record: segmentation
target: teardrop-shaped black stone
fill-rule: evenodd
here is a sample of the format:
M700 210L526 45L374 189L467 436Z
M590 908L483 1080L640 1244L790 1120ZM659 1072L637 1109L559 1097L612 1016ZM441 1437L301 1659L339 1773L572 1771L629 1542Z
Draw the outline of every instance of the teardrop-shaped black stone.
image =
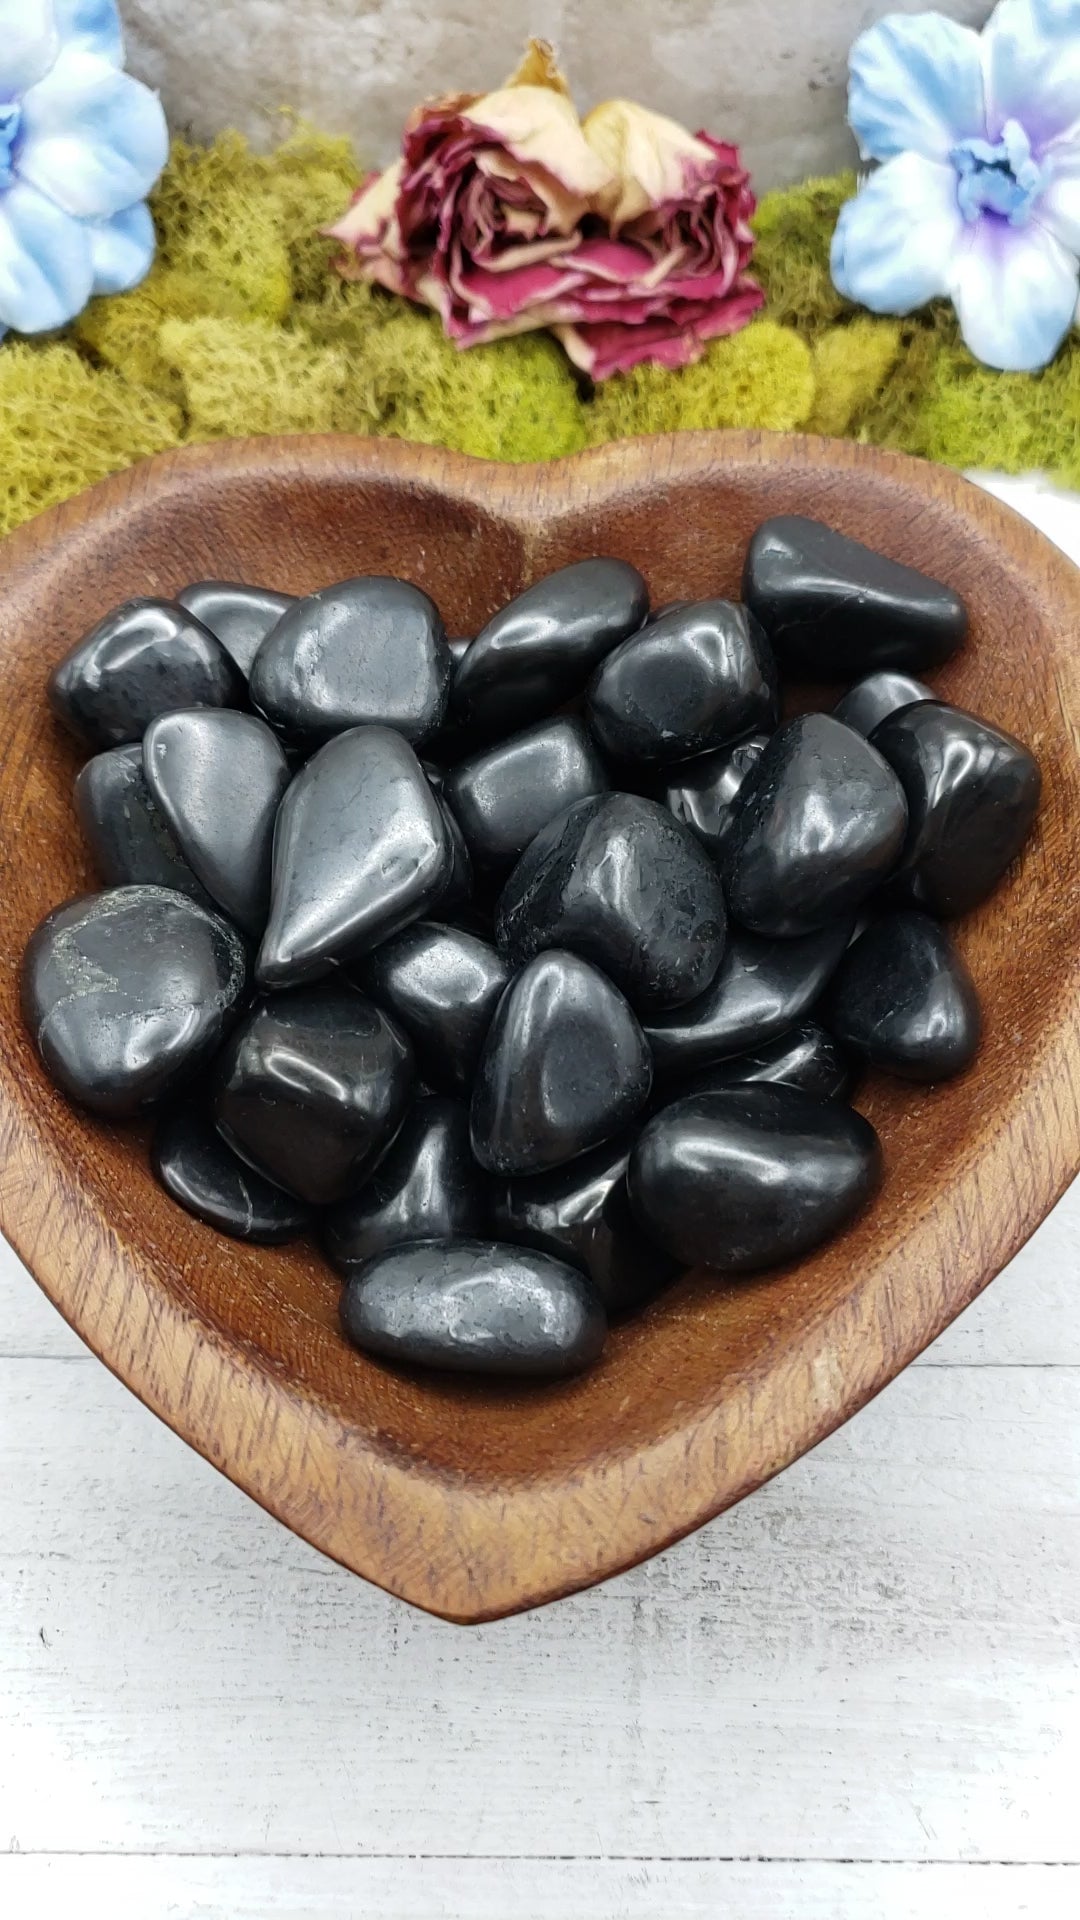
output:
M409 744L389 728L357 727L322 747L295 776L281 803L275 827L270 915L257 962L259 983L275 989L320 976L337 964L358 958L432 907L444 892L452 874L452 849L444 815Z
M892 896L947 919L965 913L991 893L1028 838L1038 807L1042 779L1035 757L1017 738L963 710L932 700L895 713L875 728L872 743L899 775L908 803L909 824L901 861L890 891Z
M390 726L415 745L437 730L446 707L452 663L439 613L429 596L411 584L388 576L362 576L328 587L297 601L281 618L259 650L250 674L252 704L276 727L293 738L316 743L360 725Z
M83 766L74 783L74 807L103 883L110 887L139 883L172 888L210 907L214 904L184 857L164 815L154 802L144 775L142 742L135 742L97 754Z
M499 1002L482 1052L472 1098L471 1129L473 1151L480 1164L496 1174L511 1175L533 1173L559 1165L622 1131L647 1103L653 1070L646 1040L624 996L602 973L572 953L548 950L529 963L512 982Z
M395 1246L419 1239L442 1239L481 1234L487 1229L486 1181L470 1152L468 1111L463 1103L433 1095L416 1101L388 1152L357 1193L329 1210L323 1218L320 1240L329 1261L346 1280L362 1263Z
M837 966L851 936L854 922L850 915L817 932L797 939L772 940L733 930L714 981L699 998L678 1009L648 1018L645 1025L658 1077L667 1081L756 1047L784 1033L814 1005Z
M642 1226L663 1250L688 1264L705 1264L729 1273L748 1273L803 1255L842 1228L870 1197L879 1182L882 1163L878 1140L867 1120L838 1103L826 1103L787 1085L753 1085L691 1096L673 1103L646 1124L633 1151L627 1176L631 1205Z
M541 579L500 610L477 635L459 663L453 678L453 714L483 737L505 735L556 709L584 686L592 670L610 649L641 625L648 612L648 588L637 569L618 559L594 558L574 563Z
M143 764L149 788L191 866L220 908L253 939L264 930L269 907L272 846L277 809L292 776L283 749L272 731L254 714L223 710L195 709L160 715L147 730L143 744Z
M510 979L510 966L494 947L470 932L435 922L419 921L379 946L359 971L361 984L393 1017L413 1041L422 1078L434 1087L470 1094L481 1052L494 1012Z
M503 1180L494 1184L491 1214L492 1227L501 1240L532 1246L576 1266L589 1277L611 1318L633 1311L657 1293L676 1276L677 1262L657 1250L643 1234L630 1209L625 1177L633 1141L626 1137L603 1145L559 1168L523 1179Z
M609 783L604 764L580 719L563 715L515 735L462 761L446 776L445 798L461 825L474 862L490 874L506 874L534 837L552 818L579 800L607 791Z
M250 673L256 652L282 616L295 602L295 596L239 583L211 580L192 583L177 595L177 604L185 608L215 635L247 678Z
M365 1265L349 1281L342 1294L341 1315L344 1333L358 1347L394 1361L450 1370L509 1376L560 1377L581 1371L600 1355L606 1332L606 1318L594 1289L578 1270L539 1251L478 1239L420 1241L389 1250Z
M564 947L578 953L608 974L639 1013L650 1013L684 1003L702 992L715 975L724 948L726 917L721 883L710 859L691 834L657 802L631 795L612 794L581 801L548 824L527 848L506 882L495 913L498 946L519 966L547 947Z
M216 1122L230 1146L266 1177L312 1205L327 1205L355 1192L391 1142L404 1117L415 1079L412 1051L403 1035L367 997L343 984L291 990L261 1001L231 1038L219 1064L215 1108Z
M917 911L898 911L883 915L866 929L846 952L830 987L826 1004L826 1018L843 1043L870 1065L915 1081L939 1081L964 1071L974 1059L980 1039L981 1019L976 989L964 961L945 930L928 915Z
M828 714L808 713L787 721L773 736L744 784L734 824L723 849L723 868L728 904L733 918L754 932L784 937L805 935L854 910L891 873L900 856L907 824L907 808L900 780L872 744Z
M76 899L54 910L36 929L27 946L22 969L22 1013L49 1074L70 1099L110 1118L128 1118L171 1093L208 1063L235 1017L246 985L247 963L243 940L225 920L175 891L151 885L131 885Z
M155 1176L177 1204L203 1222L232 1237L258 1244L281 1244L296 1238L312 1224L311 1208L268 1180L234 1154L218 1131L211 1116L199 1105L183 1105L162 1116L155 1131L150 1160Z
M669 763L708 751L753 730L770 730L778 716L776 671L770 647L754 616L742 605L715 598L675 609L645 625L606 656L589 685L586 707L589 729L613 761Z
M190 613L172 601L133 598L110 613L77 644L54 669L48 683L48 700L57 719L86 746L97 749L139 740L155 715L175 709L200 706L229 707L246 705L246 684L238 667L217 638Z
M767 520L752 535L745 560L742 593L772 642L784 669L809 680L852 679L882 667L918 674L947 660L963 642L967 629L967 612L959 595L939 581L897 562L813 519L789 514Z

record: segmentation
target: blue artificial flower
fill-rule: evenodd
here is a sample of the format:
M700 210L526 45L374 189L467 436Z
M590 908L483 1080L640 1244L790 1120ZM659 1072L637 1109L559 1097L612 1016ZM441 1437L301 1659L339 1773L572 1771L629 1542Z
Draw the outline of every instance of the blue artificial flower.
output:
M839 292L876 312L906 314L937 297L953 300L965 343L979 360L997 369L1035 371L1053 358L1077 312L1080 245L1080 0L1001 0L981 35L937 13L886 17L855 40L850 55L849 117L863 156L882 163L842 210L832 245L832 275Z
M120 292L134 286L147 272L154 253L154 229L145 198L165 163L169 144L165 119L157 95L122 70L123 44L116 0L0 0L0 338L9 327L29 334L58 327L77 315L92 293Z

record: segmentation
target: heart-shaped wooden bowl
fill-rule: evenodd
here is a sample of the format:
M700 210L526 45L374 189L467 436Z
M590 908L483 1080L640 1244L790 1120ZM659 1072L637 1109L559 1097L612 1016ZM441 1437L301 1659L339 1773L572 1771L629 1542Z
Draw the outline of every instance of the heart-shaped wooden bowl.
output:
M1018 1249L1080 1166L1077 1059L1080 1018L1080 760L1080 574L1024 521L950 472L867 448L810 439L719 433L639 440L541 468L488 465L426 448L340 437L230 443L161 456L46 514L0 546L0 1150L0 1226L74 1329L152 1409L271 1512L343 1564L415 1604L457 1621L479 1621L550 1600L642 1559L750 1492L860 1408L956 1315ZM46 1080L18 1016L17 973L27 934L52 904L95 881L71 814L76 754L46 713L44 685L51 664L107 609L131 594L169 594L198 576L235 577L299 592L363 570L404 574L437 597L451 631L472 632L501 602L546 570L595 551L620 555L644 568L655 600L738 591L743 548L757 522L779 511L808 512L952 583L972 609L971 641L937 680L943 694L1012 729L1040 755L1046 790L1036 835L1003 886L958 932L984 999L987 1035L974 1070L935 1091L874 1080L859 1100L882 1134L888 1174L876 1204L841 1238L792 1268L738 1285L696 1274L613 1334L599 1368L567 1384L510 1387L395 1371L348 1349L337 1330L338 1283L309 1246L266 1251L225 1240L172 1206L148 1172L145 1131L104 1126L71 1109Z

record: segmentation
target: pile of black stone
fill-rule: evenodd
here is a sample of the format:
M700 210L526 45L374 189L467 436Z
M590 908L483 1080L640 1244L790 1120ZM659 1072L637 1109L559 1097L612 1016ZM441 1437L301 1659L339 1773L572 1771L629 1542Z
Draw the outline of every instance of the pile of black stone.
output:
M609 1318L639 1307L689 1262L740 1275L798 1257L844 1226L880 1179L878 1138L845 1098L861 1065L931 1082L966 1069L979 1045L979 1002L943 922L983 900L1022 846L1038 805L1039 769L1024 745L907 677L940 666L964 640L967 614L954 592L807 519L781 517L758 528L747 555L741 605L718 598L650 610L645 580L624 560L590 558L543 579L498 613L471 643L448 640L431 598L396 578L359 577L301 599L217 582L119 608L66 656L49 683L54 713L94 754L76 779L76 810L108 890L61 906L33 934L24 965L24 1011L48 1071L71 1098L113 1120L160 1106L153 1168L177 1202L225 1233L271 1244L312 1231L345 1281L343 1326L358 1345L395 1359L494 1372L565 1374L597 1357ZM852 682L835 709L781 720L778 668L797 681Z

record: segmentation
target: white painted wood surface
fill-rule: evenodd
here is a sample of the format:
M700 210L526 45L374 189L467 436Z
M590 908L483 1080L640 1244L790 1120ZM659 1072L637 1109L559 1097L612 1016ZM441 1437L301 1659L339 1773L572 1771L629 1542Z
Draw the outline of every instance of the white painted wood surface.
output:
M525 1618L463 1632L414 1613L320 1559L191 1453L90 1357L0 1245L0 1916L13 1920L549 1920L1016 1920L1072 1920L1080 1910L1080 1184L985 1296L861 1416L751 1500L657 1560L597 1590ZM1080 556L1080 506L1021 490L1023 507Z

